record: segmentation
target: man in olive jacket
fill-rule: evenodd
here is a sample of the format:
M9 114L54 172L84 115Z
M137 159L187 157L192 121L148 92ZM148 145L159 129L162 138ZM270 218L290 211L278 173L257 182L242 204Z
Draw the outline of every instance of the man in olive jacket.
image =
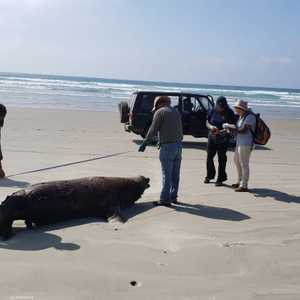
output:
M156 99L155 99L153 111L155 111L153 118L153 120L146 137L139 149L140 153L144 151L146 147L157 134L159 135L160 152L159 156L161 164L162 176L162 190L160 196L160 201L154 202L155 205L171 206L171 203L177 203L178 192L180 176L180 171L182 155L182 143L183 135L181 115L176 109L171 107L171 99L166 96L162 96Z

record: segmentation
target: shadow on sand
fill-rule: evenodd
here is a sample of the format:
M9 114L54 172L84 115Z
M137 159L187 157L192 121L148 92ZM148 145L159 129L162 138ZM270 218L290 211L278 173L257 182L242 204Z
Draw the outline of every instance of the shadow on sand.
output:
M59 250L72 251L80 249L80 246L74 243L66 243L62 242L62 238L60 236L50 233L45 232L41 229L29 230L19 229L21 230L15 230L15 234L10 240L6 241L0 241L0 249L16 250L23 251L39 251L48 249L53 248Z
M136 216L144 213L154 208L152 200L151 202L143 202L137 203L133 206L122 211L122 215L126 221Z
M256 197L260 198L264 198L269 197L274 199L275 200L288 203L296 203L300 204L300 197L295 195L293 195L279 191L271 189L263 188L255 188L250 190L250 192Z
M80 250L80 245L73 243L68 243L62 242L62 238L59 236L50 232L55 230L78 226L92 223L103 222L103 219L89 218L85 218L83 219L76 219L68 221L46 226L41 227L29 230L24 227L22 228L13 228L14 234L8 241L0 241L0 248L5 249L25 251L39 251L48 249L53 248L58 250L71 251Z
M205 151L207 150L207 141L183 141L183 148L186 149L197 149ZM271 150L273 149L263 146L256 145L255 148L255 150ZM142 141L143 140L138 140L137 139L133 140L133 142L138 145L141 145ZM230 146L232 147L229 147L228 151L234 152L235 150L235 146ZM156 144L151 144L153 145L149 145L149 147L156 147Z
M56 224L43 227L37 229L29 230L25 228L14 228L14 235L9 241L0 241L0 249L4 249L24 251L39 251L51 248L67 251L75 251L80 249L80 245L73 243L62 242L62 238L55 234L51 233L51 231L78 226L86 224L104 222L104 219L92 218L85 218L83 219L77 219ZM191 214L212 219L232 221L241 221L249 219L251 218L247 215L237 211L225 208L190 204L181 202L177 205L173 205L171 209L173 209L178 212ZM132 207L124 210L122 213L126 221L136 216L144 213L154 208L153 202L141 202L143 203L138 203Z
M15 188L15 187L19 188L23 188L29 185L29 183L24 181L18 181L7 178L5 178L0 180L0 187L11 187Z
M245 220L250 219L250 216L234 210L226 208L218 207L207 206L198 204L191 204L180 202L179 201L178 205L173 205L173 207L176 211L190 214L208 218L213 219L221 220L234 221L241 221Z
M170 209L173 209L178 212L191 214L207 218L219 220L236 221L241 221L245 220L250 219L250 216L234 210L226 208L218 207L207 206L198 204L192 204L180 202L177 204L172 206ZM133 207L124 211L123 215L128 219L132 218L149 210L156 208L153 204L153 202L145 202L143 203L138 203Z

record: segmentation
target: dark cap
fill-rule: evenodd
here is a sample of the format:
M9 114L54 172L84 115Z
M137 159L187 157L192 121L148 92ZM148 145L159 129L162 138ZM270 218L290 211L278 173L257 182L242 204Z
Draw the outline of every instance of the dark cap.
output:
M222 108L227 108L228 106L227 100L226 97L222 96L219 96L216 101L216 105Z

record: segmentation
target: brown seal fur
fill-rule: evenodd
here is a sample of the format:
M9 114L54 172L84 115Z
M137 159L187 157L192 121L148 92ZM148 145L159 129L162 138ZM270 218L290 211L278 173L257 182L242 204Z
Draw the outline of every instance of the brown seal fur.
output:
M24 220L28 228L32 228L33 224L37 226L52 224L77 218L92 217L106 218L107 219L116 217L122 220L120 213L122 208L130 207L141 197L143 193L149 186L150 179L142 176L131 178L107 177L92 177L70 180L49 182L32 185L9 196L2 203L0 207L0 236L7 240L12 234L12 225L15 220Z

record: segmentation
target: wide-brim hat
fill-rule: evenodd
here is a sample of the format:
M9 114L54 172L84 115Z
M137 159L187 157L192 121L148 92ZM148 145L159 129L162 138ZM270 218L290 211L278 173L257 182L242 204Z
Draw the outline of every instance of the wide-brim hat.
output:
M234 108L238 108L242 110L247 111L248 109L248 102L243 100L237 100L235 104L234 103Z

